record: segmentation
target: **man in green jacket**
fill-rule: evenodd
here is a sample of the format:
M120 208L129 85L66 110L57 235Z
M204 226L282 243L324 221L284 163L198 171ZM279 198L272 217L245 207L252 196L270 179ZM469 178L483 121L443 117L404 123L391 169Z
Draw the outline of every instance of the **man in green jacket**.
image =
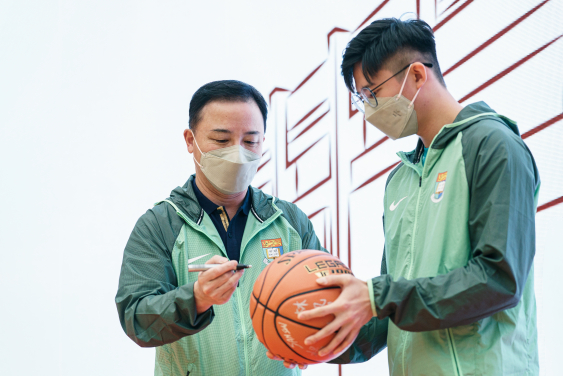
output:
M300 313L300 320L334 313L336 319L304 343L311 344L338 330L337 337L319 353L339 353L352 343L361 327L375 315L382 322L388 322L387 340L390 375L535 375L539 374L533 268L535 249L535 216L540 180L533 157L521 138L515 122L497 113L482 101L462 107L447 90L437 60L433 32L429 25L419 20L384 19L376 21L359 33L348 45L343 58L342 73L358 109L365 113L365 119L392 139L418 134L419 140L414 151L397 153L402 161L387 178L384 200L384 226L385 244L382 268L386 273L367 282L348 276L319 278L320 285L340 285L344 291L332 305Z
M303 249L323 249L307 216L293 204L268 195L249 185L256 172L261 157L268 110L264 98L254 87L238 81L220 81L206 84L195 93L190 103L189 128L183 132L189 152L193 154L197 172L184 185L173 190L169 198L157 204L138 219L125 249L117 295L115 299L121 323L126 334L141 347L156 347L155 375L212 375L299 375L300 369L285 369L281 363L268 359L253 330L249 312L250 295L255 280L266 265L286 252ZM188 265L205 263L221 264L200 274L188 271ZM249 270L234 272L238 262L253 265Z

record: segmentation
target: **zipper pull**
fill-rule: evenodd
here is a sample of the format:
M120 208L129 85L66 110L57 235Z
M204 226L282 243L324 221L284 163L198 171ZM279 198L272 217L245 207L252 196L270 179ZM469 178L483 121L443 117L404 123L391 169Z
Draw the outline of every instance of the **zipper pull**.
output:
M422 176L420 176L419 183L419 187L421 187L422 180Z

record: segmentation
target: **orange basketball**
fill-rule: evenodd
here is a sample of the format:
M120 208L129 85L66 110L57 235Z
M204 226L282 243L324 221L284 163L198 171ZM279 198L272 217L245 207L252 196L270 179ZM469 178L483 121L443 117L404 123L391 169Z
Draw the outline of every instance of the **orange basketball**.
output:
M338 274L352 274L350 270L336 257L325 252L314 250L303 250L288 253L274 260L262 271L254 285L250 305L250 313L254 329L260 342L272 353L292 363L311 364L328 361L335 357L334 355L318 356L318 351L332 340L334 334L316 343L312 346L305 346L304 340L324 327L334 319L333 315L305 321L301 321L297 317L300 312L329 304L339 296L341 289L337 286L322 287L315 282L319 277Z

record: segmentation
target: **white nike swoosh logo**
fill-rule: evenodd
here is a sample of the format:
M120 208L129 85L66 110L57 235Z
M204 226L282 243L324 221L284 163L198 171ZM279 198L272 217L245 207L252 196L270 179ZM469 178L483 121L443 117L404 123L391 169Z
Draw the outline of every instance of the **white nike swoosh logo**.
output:
M189 264L202 258L209 255L211 253L206 254L201 256L199 256L194 258L188 259L187 263Z
M406 196L404 197L395 204L394 200L393 202L390 206L389 209L392 211L394 211L401 202L402 201L408 197L409 196Z

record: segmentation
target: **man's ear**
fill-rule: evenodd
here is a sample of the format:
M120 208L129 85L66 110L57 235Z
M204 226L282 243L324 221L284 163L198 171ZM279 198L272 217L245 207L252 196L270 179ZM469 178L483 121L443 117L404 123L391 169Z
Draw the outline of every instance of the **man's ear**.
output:
M417 62L412 64L411 69L415 78L416 88L417 90L421 88L426 82L427 81L429 72L428 71L430 68L425 67L422 63Z
M194 145L194 137L195 137L192 130L188 129L185 129L183 133L184 137L187 147L188 151L190 154L193 153Z

